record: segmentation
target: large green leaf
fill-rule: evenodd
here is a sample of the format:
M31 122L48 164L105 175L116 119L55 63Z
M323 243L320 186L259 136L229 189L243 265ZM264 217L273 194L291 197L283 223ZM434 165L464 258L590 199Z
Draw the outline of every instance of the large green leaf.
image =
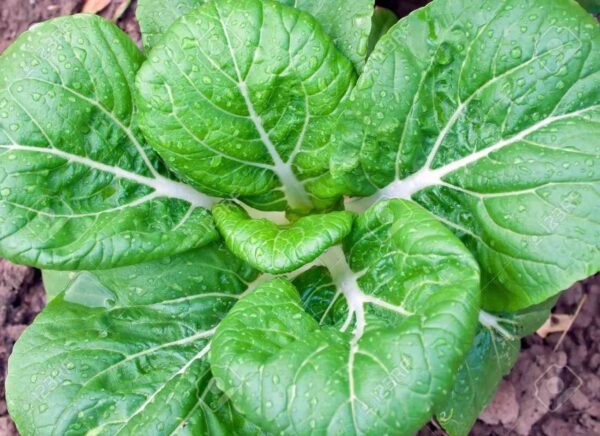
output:
M143 59L133 42L112 23L90 14L55 19L38 25L22 35L0 57L0 254L15 262L56 269L98 269L141 262L194 248L215 239L217 235L206 207L212 204L211 199L187 186L166 177L155 153L145 144L137 123L137 115L132 96L134 77Z
M600 267L600 103L600 29L596 21L571 0L555 0L549 8L547 0L490 0L475 2L468 0L436 0L402 20L377 44L351 97L349 109L340 123L332 165L333 174L346 181L347 191L372 197L348 204L351 209L359 210L381 198L399 197L415 199L456 231L475 254L482 268L484 306L492 310L515 310L544 301L575 282L596 272Z
M252 219L242 207L232 202L223 202L214 206L212 210L215 221L219 230L223 236L228 247L233 253L260 271L276 274L291 272L312 261L324 252L328 248L341 242L350 232L354 218L352 213L343 211L306 216L291 224L280 226L267 219Z
M137 82L142 127L148 140L181 177L205 192L224 197L248 197L252 206L270 210L284 210L287 201L293 209L307 209L324 205L314 196L323 197L328 204L339 195L328 174L329 140L339 113L340 104L347 96L355 80L355 73L351 63L335 48L331 40L311 16L275 2L255 0L217 0L197 8L174 23L139 71Z
M311 288L298 277L305 302L312 301L311 314L305 311L299 294L288 280L276 279L261 285L238 302L217 328L209 358L219 386L228 392L236 408L265 431L277 433L352 434L412 434L433 415L433 408L448 395L455 373L470 348L476 329L479 304L479 270L473 257L452 233L416 204L400 200L392 200L375 206L359 217L346 245L349 266L340 247L333 247L320 260L328 268L339 290L327 309L311 296Z
M312 15L332 38L335 45L345 56L355 64L356 69L360 71L364 65L371 26L371 17L374 12L374 0L354 0L350 2L343 0L277 0L283 4L296 8ZM177 18L187 13L197 6L204 4L208 0L138 0L136 15L140 24L144 46L148 50L159 42L160 38Z
M551 309L555 303L555 298L551 300L519 312L494 315L484 312L480 314L480 326L471 349L467 357L456 374L454 385L447 400L436 408L435 413L438 421L450 436L467 435L478 417L485 407L492 399L502 378L510 371L517 359L521 343L521 338L532 333L543 324L548 317Z
M234 411L226 397L215 386L206 357L214 328L256 275L252 269L234 257L218 243L173 257L134 266L96 272L79 272L66 291L55 297L17 342L10 360L6 387L9 411L23 435L75 434L254 434L260 432Z

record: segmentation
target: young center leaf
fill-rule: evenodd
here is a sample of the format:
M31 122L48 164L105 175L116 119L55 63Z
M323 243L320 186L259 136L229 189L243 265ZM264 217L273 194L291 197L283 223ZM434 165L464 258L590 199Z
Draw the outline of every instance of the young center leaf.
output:
M336 46L347 58L353 62L357 71L361 71L364 65L372 25L371 17L374 13L374 0L355 0L351 2L344 0L277 0L283 4L307 12L315 18L331 38ZM196 7L206 3L210 0L138 0L136 16L140 24L145 49L149 50L158 43L160 39L174 21L181 16L186 14ZM374 20L373 25L380 22Z
M298 276L305 302L312 302L311 313L305 311L299 294L289 281L281 278L262 284L238 302L217 328L209 358L219 386L230 394L233 404L251 421L267 432L338 434L414 433L432 416L434 407L446 397L452 385L454 375L470 347L475 333L479 306L479 270L474 258L455 236L426 211L410 201L394 200L379 203L359 217L345 247L349 265L339 245L326 252L321 260L328 268L337 291L327 309L315 298L310 286ZM325 282L317 286L329 289Z
M9 374L6 386L9 410L21 434L258 434L262 433L233 410L225 395L216 388L207 360L211 337L217 324L256 276L256 272L217 243L179 255L133 266L101 271L76 273L66 291L54 298L17 342L9 362Z
M136 263L187 250L204 244L216 238L217 234L206 207L212 204L211 198L165 176L157 155L146 145L138 128L137 115L132 96L134 77L143 59L133 42L113 24L92 14L60 18L37 25L22 35L0 58L0 254L14 262L54 269L99 269Z
M242 197L254 207L266 210L283 210L288 206L292 209L305 211L334 202L340 195L328 172L330 137L338 117L340 104L347 96L356 79L353 65L335 47L330 38L310 15L272 1L248 0L216 0L195 9L174 23L139 71L136 81L141 115L141 125L147 139L178 175L202 191L223 197Z
M516 310L544 301L578 280L595 273L600 267L600 220L600 87L600 30L596 20L570 0L556 0L551 7L543 0L524 2L513 0L472 2L465 0L437 0L401 20L380 42L368 61L338 128L331 172L341 180L346 180L347 192L370 197L347 205L356 211L384 197L414 198L455 231L476 255L482 269L483 305L492 311Z
M236 255L260 271L276 274L291 272L312 261L330 247L339 243L350 233L354 217L352 213L343 211L305 216L288 225L278 225L267 219L252 219L242 207L232 202L224 202L213 206L212 213L218 228L224 238L228 248Z

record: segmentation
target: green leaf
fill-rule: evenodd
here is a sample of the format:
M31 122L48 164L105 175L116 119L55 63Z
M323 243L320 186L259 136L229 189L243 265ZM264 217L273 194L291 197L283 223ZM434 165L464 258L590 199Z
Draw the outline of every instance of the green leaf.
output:
M359 211L381 198L413 198L435 214L457 233L475 254L482 268L484 306L492 311L517 310L548 299L575 282L600 270L600 183L600 32L598 23L570 0L556 0L550 8L545 0L535 0L525 3L515 0L473 2L465 0L436 0L397 23L381 40L369 60L351 98L350 106L338 125L332 167L332 175L345 182L347 191L372 197L349 203L348 208Z
M397 23L398 18L394 12L386 8L380 7L376 7L372 19L372 25L368 45L368 54L370 55L373 51L377 43L388 31L393 25Z
M437 420L448 434L452 436L468 434L477 418L486 406L493 398L503 377L509 373L518 358L521 342L521 338L530 334L542 325L549 315L550 311L556 300L551 300L523 311L512 313L494 315L483 312L480 315L480 326L469 354L457 373L454 385L447 400L436 408L435 412Z
M467 358L456 374L456 380L447 402L441 404L435 411L437 420L450 436L467 435L478 417L488 403L492 400L503 377L508 374L516 361L520 350L520 339L506 339L492 330L481 327Z
M341 304L343 298L343 294L337 292L336 286L332 279L329 270L324 265L320 265L311 267L297 275L292 281L293 286L297 289L303 304L304 310L321 324L336 324L336 311L332 310L335 304ZM338 315L340 311L337 311Z
M349 2L342 0L277 0L283 4L304 11L312 15L332 38L335 45L348 59L352 61L358 72L362 70L367 53L366 49L368 44L374 5L374 0L356 0ZM136 13L137 18L140 24L144 46L147 51L158 43L160 39L174 21L181 16L186 14L194 8L207 2L207 0L139 0Z
M174 23L139 71L137 84L142 126L146 138L180 176L204 192L223 197L250 197L251 204L264 210L284 210L287 201L291 208L304 210L322 206L322 201L331 203L339 197L328 173L329 141L340 107L354 83L355 73L351 63L336 50L331 40L309 15L274 2L255 0L221 0L212 1L184 16Z
M55 297L20 338L9 361L9 374L6 386L9 410L21 434L256 434L260 432L232 408L226 396L216 388L206 358L213 329L257 274L218 243L180 255L130 267L91 273L80 272L65 292Z
M398 199L375 206L358 219L345 247L349 257L349 266L340 247L334 247L321 257L322 265L327 266L338 289L322 324L303 309L300 295L289 281L279 278L261 285L238 302L217 328L209 358L220 387L230 394L233 404L251 421L267 432L338 434L414 433L432 416L434 406L444 399L452 385L454 375L470 348L476 329L479 304L479 270L473 257L452 233L416 204ZM314 309L312 315L326 313Z
M312 261L330 247L339 243L346 237L351 230L354 217L352 213L343 211L303 217L291 224L280 226L266 219L252 219L242 207L233 202L224 202L214 206L212 210L215 221L219 230L223 236L228 248L236 255L260 271L277 274L293 271Z
M75 278L78 273L70 271L65 271L43 270L42 273L43 282L46 293L46 299L48 303L61 293L67 289Z
M196 7L205 3L208 0L139 0L137 4L136 13L136 17L140 27L144 49L148 52L152 48L159 42L163 35L174 21L181 16L186 14Z
M582 7L584 7L587 11L591 13L596 14L600 13L600 0L578 0Z
M280 2L311 14L332 38L337 48L354 64L357 71L361 73L368 51L369 37L372 25L371 19L374 12L374 0L355 0L351 1L343 0L279 0Z
M187 250L214 240L218 236L206 207L212 204L211 199L187 186L166 177L156 154L145 144L138 127L137 114L132 98L134 76L143 59L133 42L113 24L94 15L80 15L52 20L35 26L23 34L0 57L0 254L14 262L52 269L100 269L140 262Z

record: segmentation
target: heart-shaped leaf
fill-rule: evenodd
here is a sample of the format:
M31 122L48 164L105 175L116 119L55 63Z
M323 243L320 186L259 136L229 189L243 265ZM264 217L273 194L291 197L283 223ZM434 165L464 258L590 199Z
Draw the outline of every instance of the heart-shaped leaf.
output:
M260 271L276 274L291 272L312 261L324 252L328 248L341 242L350 232L354 218L352 213L343 211L303 217L291 224L280 226L267 219L252 219L242 207L232 202L225 202L215 205L212 210L214 218L218 228L223 236L228 247L233 253Z
M100 269L140 262L188 250L214 240L218 235L206 208L212 205L212 200L188 186L167 178L156 154L146 145L138 128L137 114L132 95L134 77L143 59L133 42L113 24L93 14L60 18L37 25L20 37L0 58L0 233L0 254L15 262L53 269Z
M571 0L555 0L550 8L545 0L520 1L512 0L435 0L399 22L383 37L368 61L339 125L332 172L340 180L346 180L347 191L372 197L349 204L350 209L361 210L381 198L413 198L435 214L457 233L475 254L482 268L484 306L493 311L516 310L541 302L600 269L600 220L600 87L600 29L597 21Z
M335 246L322 257L323 264L327 266L338 289L324 313L313 303L313 312L323 323L304 310L298 291L286 279L276 279L260 286L237 303L217 328L209 358L220 387L228 392L236 408L265 431L276 433L309 431L316 434L373 434L380 432L409 434L417 431L433 414L433 410L446 396L452 385L453 377L470 347L476 330L479 301L479 270L472 256L456 237L425 210L410 202L395 200L378 204L359 217L347 243L350 269L340 248ZM303 293L306 301L317 302L306 295L312 292L305 286Z

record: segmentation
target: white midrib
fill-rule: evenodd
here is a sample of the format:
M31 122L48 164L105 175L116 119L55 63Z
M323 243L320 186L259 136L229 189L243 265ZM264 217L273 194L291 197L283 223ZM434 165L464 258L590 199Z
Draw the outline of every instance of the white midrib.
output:
M531 134L558 121L579 116L600 106L592 106L574 112L548 117L528 128L509 138L500 141L488 147L438 168L433 169L429 167L433 161L443 139L449 130L448 126L458 118L456 114L450 119L448 124L441 132L425 164L420 170L401 180L395 181L371 196L359 199L350 199L346 201L346 209L357 212L362 212L378 201L388 198L399 198L410 199L415 193L432 186L443 184L443 178L454 172L480 160L501 149L522 140ZM460 110L465 107L461 105Z
M235 54L226 25L224 24L218 9L219 19L237 77L237 86L243 98L248 111L249 116L255 127L273 162L272 170L278 177L286 196L289 206L293 209L312 209L312 203L304 187L292 170L292 165L293 159L289 159L287 163L282 160L275 146L264 128L261 118L256 111L252 102L247 85L242 76ZM301 136L301 138L304 134L304 128Z
M272 170L278 177L285 193L290 207L294 209L308 209L312 208L312 203L304 187L292 170L292 159L289 159L287 163L282 160L275 146L272 142L268 134L265 130L260 117L257 113L250 98L247 85L244 81L239 81L238 87L244 99L251 119L258 133L270 156L273 161Z
M117 177L135 182L149 187L154 190L153 198L160 197L165 197L177 199L185 201L189 203L194 207L200 207L209 208L218 200L199 192L190 186L167 178L158 174L156 177L148 177L128 171L116 166L109 165L81 156L66 152L62 150L54 148L40 147L17 144L0 144L0 148L16 151L30 152L39 153L56 156L65 160L83 165L93 169L111 174Z
M365 271L354 272L349 266L341 245L337 245L330 248L319 257L313 264L320 265L327 267L331 275L333 282L338 290L343 294L347 301L348 307L348 314L344 323L341 328L342 331L346 331L354 317L356 319L351 346L358 346L358 342L364 333L366 325L364 306L367 304L375 305L403 316L411 315L412 313L400 306L394 305L378 298L372 295L366 294L361 290L357 280L364 275Z
M347 262L341 246L337 245L329 249L318 258L318 263L327 267L330 272L333 281L338 291L342 293L346 299L348 307L348 313L340 331L347 331L353 318L355 318L355 324L350 343L347 365L348 370L349 400L350 410L354 427L357 431L359 430L357 416L356 403L360 401L356 393L354 375L354 365L355 357L359 349L359 342L363 335L366 327L365 310L365 304L372 304L405 316L412 314L400 306L393 305L375 297L363 293L358 284L358 278L364 275L364 271L353 272Z

